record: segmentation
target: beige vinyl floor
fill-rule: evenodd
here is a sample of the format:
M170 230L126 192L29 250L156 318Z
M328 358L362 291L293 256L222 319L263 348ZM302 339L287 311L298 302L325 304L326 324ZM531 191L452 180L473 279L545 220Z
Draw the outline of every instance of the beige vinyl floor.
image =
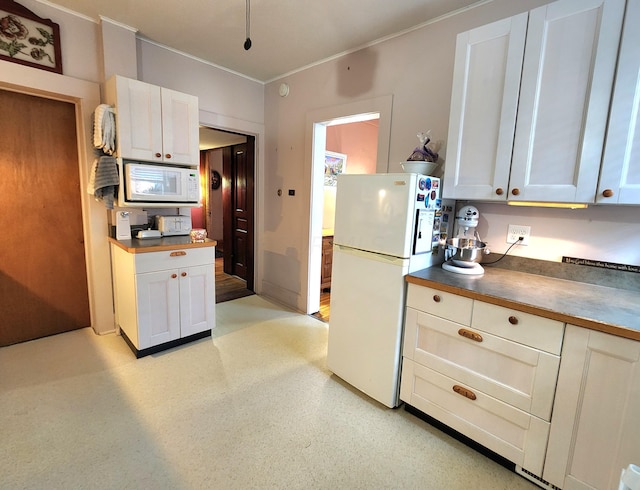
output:
M328 325L309 316L288 311L260 297L252 296L217 304L217 326L212 337L136 360L122 338L114 335L97 336L88 328L0 349L0 489L471 489L536 489L533 484L405 411L385 408L332 375L325 366Z

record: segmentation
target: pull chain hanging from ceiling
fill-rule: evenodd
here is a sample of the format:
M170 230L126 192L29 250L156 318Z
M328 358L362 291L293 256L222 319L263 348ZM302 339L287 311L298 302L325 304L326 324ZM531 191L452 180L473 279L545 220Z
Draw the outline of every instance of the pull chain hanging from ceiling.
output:
M250 37L250 0L246 0L246 39L244 43L244 48L245 50L249 50L251 48L252 44Z

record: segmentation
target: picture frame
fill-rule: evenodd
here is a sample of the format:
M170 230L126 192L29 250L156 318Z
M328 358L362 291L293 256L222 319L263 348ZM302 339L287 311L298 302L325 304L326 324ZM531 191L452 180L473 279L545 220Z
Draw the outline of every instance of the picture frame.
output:
M62 62L59 25L48 19L41 18L25 7L12 0L0 0L0 60L9 61L36 68L62 74Z
M337 176L345 171L347 158L347 154L329 151L325 151L324 186L335 187L337 184Z

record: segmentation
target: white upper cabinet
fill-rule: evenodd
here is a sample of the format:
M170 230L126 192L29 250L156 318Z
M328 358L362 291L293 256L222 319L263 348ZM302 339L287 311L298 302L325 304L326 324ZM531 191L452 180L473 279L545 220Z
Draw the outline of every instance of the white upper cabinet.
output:
M199 162L199 118L197 97L152 85L136 80L115 76L107 81L107 101L116 107L117 150L118 156L126 159L174 164L197 166Z
M489 200L505 200L508 186L517 109L528 14L525 13L459 34L457 38L444 186L444 197Z
M443 196L448 198L502 201L509 200L571 202L594 202L621 28L625 5L625 0L560 0L518 16L460 34L457 43L447 157ZM487 29L501 30L502 34L491 36ZM474 44L474 37L482 40L480 45ZM521 33L523 21L527 32Z
M606 142L596 202L603 204L640 204L640 48L640 29L635 25L640 17L640 0L628 0L626 17L621 45Z

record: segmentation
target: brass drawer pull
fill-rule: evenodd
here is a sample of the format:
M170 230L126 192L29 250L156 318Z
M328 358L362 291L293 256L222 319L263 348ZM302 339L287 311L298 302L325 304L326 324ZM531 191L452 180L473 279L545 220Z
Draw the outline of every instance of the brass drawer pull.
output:
M184 251L178 251L174 252L171 252L170 255L172 257L181 256L185 256L188 254Z
M437 294L433 296L433 298L434 302L439 303L441 301L441 297Z
M479 334L464 328L462 328L458 330L458 334L466 338L477 342L481 342L483 341L483 337Z
M465 388L459 385L454 385L452 389L456 393L465 397L471 400L476 400L476 395L472 391Z
M509 323L513 325L517 325L519 322L518 318L514 316L510 316L508 319Z

